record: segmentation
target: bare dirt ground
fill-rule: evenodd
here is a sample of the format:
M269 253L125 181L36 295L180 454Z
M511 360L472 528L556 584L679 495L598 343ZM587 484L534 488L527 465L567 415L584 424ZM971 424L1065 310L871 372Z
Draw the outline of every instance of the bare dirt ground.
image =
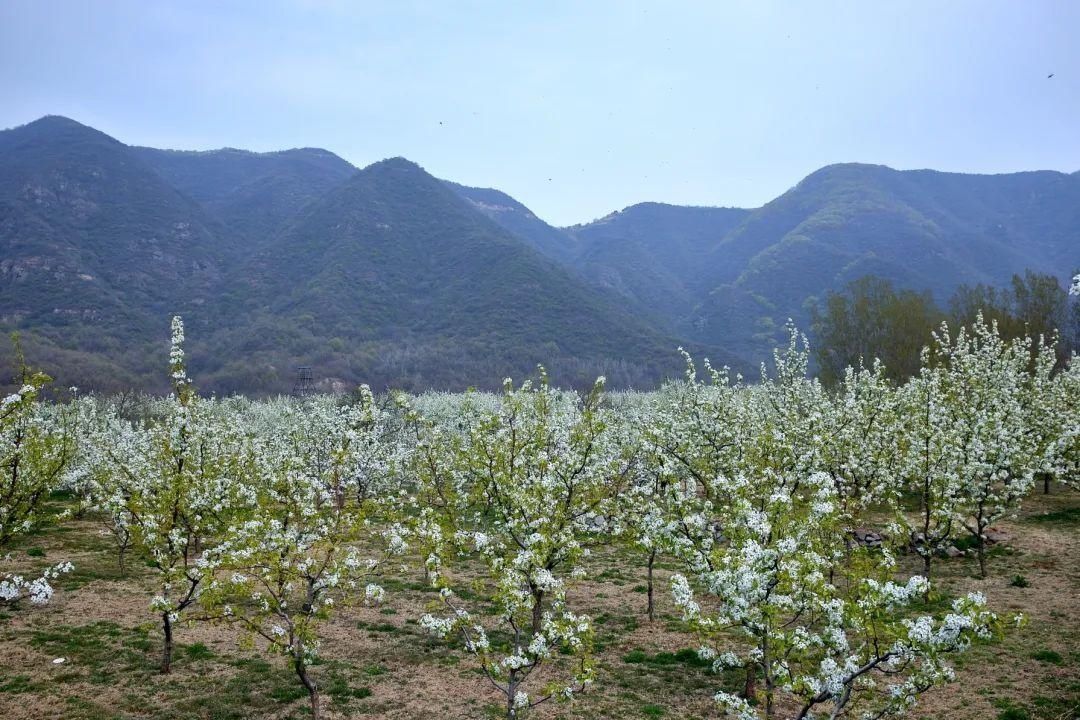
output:
M179 628L173 674L157 673L162 636L148 602L153 594L152 578L134 556L122 576L109 538L100 534L100 524L85 520L65 523L32 537L13 551L9 566L28 570L65 559L75 563L77 571L60 579L51 605L0 608L0 717L14 719L197 718L310 718L306 695L283 659L242 648L240 635L231 628L201 622ZM978 645L957 662L957 682L927 694L910 716L962 720L1067 720L1080 718L1080 493L1056 488L1051 496L1033 495L1017 520L998 524L1011 538L992 552L989 579L978 580L973 558L938 561L934 580L947 597L980 589L1004 618L1021 611L1028 619L1025 627L1009 630L999 642ZM405 575L387 581L388 601L380 608L359 607L342 610L324 628L323 662L313 670L323 690L326 717L435 718L442 720L499 717L500 701L464 651L428 637L418 625L419 616L437 605L437 597L416 577ZM548 704L534 711L537 718L719 718L711 697L724 680L677 653L698 645L679 620L666 589L667 569L657 572L657 620L647 620L644 558L603 550L593 557L591 579L572 590L571 603L596 619L598 671L596 686L572 704Z

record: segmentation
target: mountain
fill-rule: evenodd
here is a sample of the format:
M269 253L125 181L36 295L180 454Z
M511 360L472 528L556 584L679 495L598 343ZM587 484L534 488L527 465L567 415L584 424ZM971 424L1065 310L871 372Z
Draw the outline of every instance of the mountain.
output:
M232 149L193 152L136 147L134 152L172 186L204 207L210 213L221 220L230 232L244 238L246 250L254 243L261 243L277 232L282 224L308 204L324 195L356 172L355 167L331 152L315 148L306 148L264 153Z
M452 190L468 201L470 205L506 230L519 237L541 253L553 259L572 265L579 250L574 237L570 234L552 226L540 219L527 207L512 197L498 190L463 186L449 181L445 181Z
M67 118L49 117L0 133L0 332L19 331L29 361L57 375L58 382L99 390L164 389L169 316L181 312L188 326L190 369L204 391L260 393L288 392L296 365L311 365L323 388L345 389L360 382L413 389L495 387L506 374L520 379L544 362L556 382L576 386L604 373L615 386L648 387L680 371L677 344L742 372L768 356L789 317L807 329L810 306L825 293L871 272L899 287L930 291L942 303L961 282L1001 285L1026 268L1063 277L1080 267L1080 173L1034 172L999 175L968 175L855 164L826 166L757 210L641 203L582 226L554 228L506 193L438 180L413 163L397 157L359 170L330 151L308 148L262 154L230 149L189 153L130 146ZM0 339L0 367L11 366L13 347Z
M701 278L700 259L715 247L724 236L748 215L750 211L736 208L690 207L648 202L634 205L590 223L557 229L540 219L518 200L498 190L469 187L446 181L447 185L483 214L545 255L562 263L609 297L632 308L663 328L675 329L681 319L687 316L707 289L696 284Z
M702 259L711 255L722 239L748 216L749 211L736 208L686 207L651 202L634 205L593 222L569 228L565 231L576 240L579 250L573 263L592 284L615 291L636 308L669 329L677 328L682 318L688 315L709 288L703 286Z
M880 165L846 164L829 166L813 173L788 192L749 214L740 225L726 235L703 261L703 284L711 290L682 326L684 334L701 342L722 342L728 350L747 357L760 356L780 338L784 321L792 317L803 327L808 327L808 303L860 276L872 273L891 280L898 287L929 291L943 304L959 284L1005 285L1013 274L1030 269L1063 277L1080 263L1080 176L1054 172L1031 172L997 175L970 175L922 170L901 172Z
M95 374L116 377L116 386L138 383L139 363L123 367L108 360L130 352L133 358L146 356L159 320L172 312L190 312L206 302L227 269L218 223L202 207L173 188L128 147L102 133L65 118L49 117L0 133L0 321L5 329L23 329L29 355L71 369L86 365ZM77 370L70 379L80 382L88 377Z
M507 374L522 379L543 362L557 382L582 385L605 373L615 386L648 385L678 371L677 339L659 331L496 222L446 184L404 159L393 159L359 170L327 151L310 149L261 154L230 150L190 153L132 147L63 117L45 119L0 133L0 327L21 332L28 359L56 374L60 382L109 392L127 387L162 390L169 315L184 314L192 373L205 391L267 393L289 391L295 365L312 364L324 388L346 388L365 381L376 387L441 388L496 387ZM0 344L0 364L10 365L12 347Z
M506 375L521 377L532 372L538 362L549 366L554 378L568 384L585 384L603 372L620 385L647 383L665 373L677 373L676 340L663 335L595 292L568 270L532 248L483 215L445 184L406 159L394 158L367 167L309 207L237 275L234 307L245 320L221 346L220 359L235 359L205 370L227 388L252 371L272 373L286 352L338 378L353 375L380 386L434 387L494 386Z

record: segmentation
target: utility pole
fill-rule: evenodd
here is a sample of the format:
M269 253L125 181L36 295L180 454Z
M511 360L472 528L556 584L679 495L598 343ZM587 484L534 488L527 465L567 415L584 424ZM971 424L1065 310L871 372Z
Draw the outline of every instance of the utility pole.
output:
M296 374L292 392L293 397L308 397L316 393L316 389L313 381L312 368L309 366L301 366L296 368Z

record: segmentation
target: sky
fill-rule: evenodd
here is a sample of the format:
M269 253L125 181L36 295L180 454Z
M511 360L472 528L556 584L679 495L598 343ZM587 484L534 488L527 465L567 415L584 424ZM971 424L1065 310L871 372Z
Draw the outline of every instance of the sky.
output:
M821 166L841 161L965 172L1080 169L1080 1L961 0L825 2L579 2L508 0L446 2L275 0L225 2L1 0L0 5L0 128L21 125L48 113L68 116L131 144L183 149L236 147L260 151L309 146L327 148L360 167L386 157L405 156L439 177L508 192L552 224L574 225L645 200L682 204L756 207L772 199Z

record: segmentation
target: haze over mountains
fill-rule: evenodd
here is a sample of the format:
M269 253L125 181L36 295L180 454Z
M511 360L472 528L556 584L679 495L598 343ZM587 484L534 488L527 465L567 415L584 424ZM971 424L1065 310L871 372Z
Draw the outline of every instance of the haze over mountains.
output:
M1001 284L1028 268L1064 277L1080 264L1080 173L1043 172L980 176L851 164L824 167L760 209L704 208L642 203L584 225L555 229L505 193L437 180L409 160L389 159L359 170L327 150L181 152L132 147L66 118L52 116L0 133L0 329L20 331L28 359L66 383L102 390L163 389L169 315L179 312L186 318L193 374L203 390L268 393L288 391L296 364L312 365L326 390L368 381L374 387L437 388L493 387L507 374L521 379L542 361L558 383L583 384L602 373L616 386L649 386L680 371L679 344L743 371L752 370L779 339L788 316L807 326L807 302L868 272L943 299L961 283ZM10 364L11 347L2 346L0 362Z

